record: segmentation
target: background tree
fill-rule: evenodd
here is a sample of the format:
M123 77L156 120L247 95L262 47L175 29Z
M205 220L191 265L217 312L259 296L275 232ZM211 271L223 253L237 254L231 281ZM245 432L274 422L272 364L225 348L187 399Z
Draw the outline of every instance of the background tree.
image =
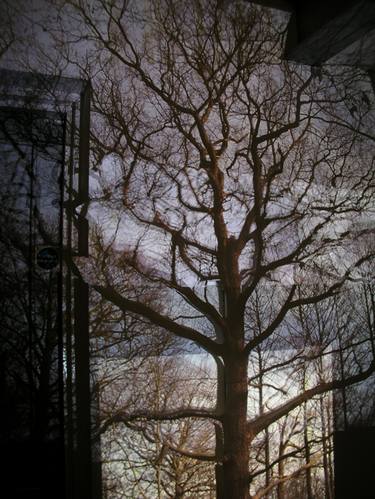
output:
M92 78L94 98L92 141L92 167L100 183L103 242L108 240L113 226L119 227L110 254L105 250L85 276L100 295L124 312L134 314L211 354L218 368L218 398L215 406L207 410L195 406L117 413L107 419L107 425L141 418L157 421L197 417L215 422L219 484L218 497L248 498L250 484L249 461L256 447L257 436L298 407L328 391L359 382L374 372L374 359L348 342L349 368L312 378L311 384L289 392L273 406L252 414L249 410L248 372L255 365L252 354L259 348L265 352L270 339L280 346L294 344L300 352L307 345L307 371L314 359L303 316L331 297L349 291L346 281L357 278L360 267L371 257L360 243L368 230L356 232L356 241L352 242L353 226L371 206L374 183L372 144L373 98L363 99L370 87L360 70L325 68L317 74L281 60L285 24L271 13L244 2L193 1L189 3L167 0L136 5L131 2L70 0L56 3L63 29L54 34L62 67L78 67L83 76ZM219 281L223 299L218 301L205 291L209 282ZM263 316L258 327L253 314L255 296ZM130 275L137 276L140 287L128 285ZM327 353L322 345L316 355Z
M117 484L115 489L109 497L215 497L214 476L214 459L201 461L200 457L213 449L213 433L209 423L188 418L180 421L167 421L129 420L125 425L111 425L102 437L102 453L104 461L104 489L111 490L111 485ZM183 400L187 405L197 398L197 389L202 407L210 401L213 382L212 378L203 365L195 365L182 356L176 356L148 357L138 369L131 374L129 369L122 370L119 361L113 370L112 377L117 376L114 383L109 374L107 387L102 390L101 406L105 425L107 417L111 417L116 413L150 410L159 411L165 408L178 407ZM128 384L138 387L138 398L134 402L134 392Z

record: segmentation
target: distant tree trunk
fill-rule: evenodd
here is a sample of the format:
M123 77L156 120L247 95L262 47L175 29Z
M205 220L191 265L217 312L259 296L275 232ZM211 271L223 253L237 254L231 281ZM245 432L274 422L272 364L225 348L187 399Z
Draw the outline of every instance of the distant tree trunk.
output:
M334 484L333 461L333 443L331 434L330 433L328 441L328 461L329 477L329 481L330 499L334 499ZM330 406L327 406L326 411L326 420L328 421L328 425L329 433L332 431L332 427L333 417Z
M248 360L247 356L242 355L238 355L226 360L225 365L225 374L227 394L223 421L224 443L224 452L225 460L223 466L223 475L225 487L225 495L226 499L250 499L249 488L249 446L250 442L247 430L247 398L248 394L247 377L247 368Z
M268 427L265 431L265 460L266 474L265 481L266 487L270 485L271 480L271 476L270 455L270 449L269 432ZM267 499L268 495L264 497Z
M285 460L282 458L284 454L287 443L284 440L284 434L285 428L284 424L281 430L279 449L279 453L278 456L279 460L278 465L278 475L280 479L284 476L285 466ZM285 499L285 483L281 481L280 481L277 486L277 499Z
M323 397L320 397L320 409L322 432L322 440L323 462L324 475L325 491L325 495L326 499L331 499L332 495L330 483L330 478L329 455L329 441L328 443L329 435L329 427L327 431L327 425L325 415L324 401Z
M277 488L277 498L280 499L285 499L285 493L284 495L285 486L284 482L279 482ZM278 464L278 471L279 477L282 477L284 474L284 460L281 459Z
M260 415L263 415L265 411L264 402L264 391L263 368L264 370L262 355L262 350L259 346L257 349L258 362L259 380L258 390L259 392L259 411ZM264 433L265 433L264 449L265 469L265 487L269 486L271 479L270 453L269 433L268 428L266 428ZM261 324L259 319L258 322L259 331L261 331ZM267 499L268 495L267 493L264 498ZM258 317L259 313L257 309Z
M304 427L304 437L305 457L305 461L307 466L310 462L311 456L310 449L310 445L308 433L308 426L309 422L308 417L306 404L304 404L304 418L305 422ZM312 480L311 469L309 466L306 470L306 495L307 499L313 499L312 484Z
M175 494L174 499L182 499L184 494L183 493L183 488L178 484L176 484L175 490Z

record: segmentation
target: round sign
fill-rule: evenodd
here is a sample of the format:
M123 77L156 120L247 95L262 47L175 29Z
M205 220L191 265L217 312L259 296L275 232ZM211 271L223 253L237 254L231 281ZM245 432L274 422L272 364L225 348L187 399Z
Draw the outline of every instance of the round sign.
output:
M59 262L59 254L56 248L52 247L43 247L37 252L36 259L37 265L41 268L45 270L51 270L58 266Z

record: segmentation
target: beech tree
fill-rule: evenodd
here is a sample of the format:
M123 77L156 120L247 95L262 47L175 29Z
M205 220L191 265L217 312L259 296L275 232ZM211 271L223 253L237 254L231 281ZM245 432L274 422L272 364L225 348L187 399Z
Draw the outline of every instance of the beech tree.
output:
M90 78L93 86L92 149L92 174L98 184L92 217L101 217L103 252L81 271L95 291L124 313L130 313L211 355L217 367L217 399L214 407L181 406L159 410L118 410L106 419L106 426L138 420L167 421L201 417L210 421L217 440L215 450L207 457L217 462L217 497L248 499L252 493L249 463L258 436L273 424L318 395L360 382L373 373L375 366L372 354L359 354L351 341L347 346L354 360L345 371L325 371L297 390L286 392L279 402L256 413L249 406L249 368L259 366L252 353L267 350L270 341L279 346L292 343L308 364L315 358L309 343L308 354L302 354L306 337L297 329L313 308L349 290L365 263L373 257L361 241L369 236L369 226L359 226L371 206L374 184L372 93L364 75L360 70L327 66L313 70L282 60L286 23L271 12L245 2L155 0L139 4L123 0L49 0L55 6L53 35L62 68L78 68L81 76ZM326 355L333 341L323 339L315 355ZM207 291L210 283L217 283L220 299ZM290 364L294 358L292 354L283 361Z

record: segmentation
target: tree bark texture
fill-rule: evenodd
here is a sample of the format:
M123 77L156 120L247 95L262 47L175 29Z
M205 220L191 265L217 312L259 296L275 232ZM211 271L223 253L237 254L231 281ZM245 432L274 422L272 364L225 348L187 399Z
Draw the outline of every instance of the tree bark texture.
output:
M223 475L225 487L225 495L226 499L250 499L249 488L249 438L247 430L247 398L248 394L247 379L247 356L241 356L239 355L226 362L225 367L226 391L227 389L225 408L223 421L224 443L224 454L225 458L223 466Z

